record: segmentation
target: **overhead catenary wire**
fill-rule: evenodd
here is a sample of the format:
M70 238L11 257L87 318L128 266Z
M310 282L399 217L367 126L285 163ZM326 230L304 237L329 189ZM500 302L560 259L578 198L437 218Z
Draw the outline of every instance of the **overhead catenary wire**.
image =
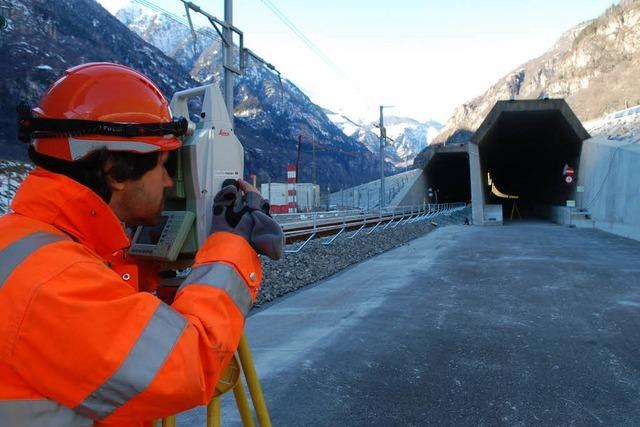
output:
M164 15L175 22L186 27L193 31L193 28L186 19L181 18L157 5L147 0L133 0L133 1ZM284 89L280 71L272 64L268 62L251 50L245 47L243 54L246 58L250 58L260 63L277 75L282 91ZM213 40L217 39L217 33L211 30L204 28L199 28L195 30L198 34L203 35ZM352 156L357 156L362 154L358 152L349 152L338 149L329 149L320 145L319 151L330 151Z
M259 0L264 4L305 44L310 49L327 65L331 68L338 74L345 78L349 79L342 70L311 40L270 0Z
M179 17L154 3L148 0L132 0L139 4L163 15L176 23L188 28L190 31L194 40L194 55L197 55L196 43L197 43L195 36L196 33L207 38L212 41L214 41L220 38L224 44L224 40L217 28L216 31L203 27L195 28L188 12L188 2L180 0L185 6L186 8L187 19ZM283 88L283 84L280 71L272 64L263 59L253 51L247 48L240 54L245 58L250 58L262 64L271 71L276 74L280 83L281 89Z
M365 104L370 104L369 100L362 98L362 94L366 92L360 88L356 82L351 78L327 55L311 40L274 4L272 0L259 0L280 20L316 55L333 71L344 80L353 91Z
M358 157L370 151L365 148L363 151L346 151L338 148L334 148L330 146L326 145L322 145L315 143L315 149L316 153L337 153L345 155L354 157ZM303 147L301 151L309 155L310 151L308 149ZM311 151L311 154L313 150L313 146Z
M305 44L317 54L324 62L345 79L349 80L347 76L307 37L269 0L260 0L266 5L295 33L305 41ZM195 30L190 20L182 18L168 11L154 3L148 0L133 0L133 1L159 13L162 14L173 21L185 27L189 28L193 36L194 31L203 36L211 40L217 40L219 34L207 28L200 27ZM265 60L250 49L246 48L242 54L246 58L250 58L260 63L277 75L281 89L281 96L284 91L283 83L280 72L270 63ZM362 155L362 152L351 152L320 145L316 148L318 152L336 152L345 155L356 157ZM186 5L187 1L177 0Z
M356 93L362 94L364 91L333 61L311 40L274 4L272 0L260 0L268 9L292 31L295 35L301 39L306 46L326 64L329 68L346 81L349 87ZM198 35L202 35L212 40L216 40L219 35L217 31L213 31L207 28L200 27L195 30L189 16L189 20L180 17L168 11L149 0L132 0L135 2L164 15L168 18L177 23L190 29L192 33L197 32ZM243 52L242 59L249 57L262 63L273 72L277 74L281 87L283 83L281 79L281 73L271 64L263 59L252 51L245 48L247 52ZM196 5L189 1L176 0L182 2L186 7L188 3ZM194 40L194 52L196 49L196 43ZM367 104L370 103L366 100L362 100Z
M169 19L183 26L187 27L191 30L212 40L216 39L217 35L215 32L209 29L200 27L194 30L187 20L178 16L147 0L132 0L135 2L163 15Z

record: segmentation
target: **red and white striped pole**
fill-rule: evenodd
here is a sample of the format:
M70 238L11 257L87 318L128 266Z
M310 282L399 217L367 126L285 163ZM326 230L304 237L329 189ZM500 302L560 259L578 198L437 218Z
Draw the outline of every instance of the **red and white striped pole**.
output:
M287 185L288 213L297 213L296 192L296 179L297 181L296 172L296 166L293 164L289 164L287 167Z

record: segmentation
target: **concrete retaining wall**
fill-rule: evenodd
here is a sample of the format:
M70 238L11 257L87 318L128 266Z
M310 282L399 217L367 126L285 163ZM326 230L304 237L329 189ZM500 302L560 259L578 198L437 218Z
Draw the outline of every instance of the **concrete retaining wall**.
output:
M427 190L428 186L425 170L420 170L420 173L411 177L404 188L397 194L389 205L390 207L401 206L410 206L421 205L425 203L430 203Z
M563 206L545 205L536 206L536 210L539 216L558 224L572 227L593 229L595 226L595 221L593 221L588 213L577 210L577 208Z
M640 241L640 143L626 140L621 141L611 140L604 137L599 137L587 140L583 142L579 171L578 184L584 187L585 193L577 200L578 208L582 207L590 213L593 220L595 228Z

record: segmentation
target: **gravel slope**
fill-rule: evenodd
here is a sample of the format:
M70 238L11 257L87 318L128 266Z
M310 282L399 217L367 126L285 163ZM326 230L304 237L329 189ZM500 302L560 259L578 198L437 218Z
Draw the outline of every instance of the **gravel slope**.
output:
M329 238L316 239L308 243L303 250L295 254L285 254L284 258L279 261L274 261L262 256L264 274L262 287L254 307L259 307L289 293L327 277L351 265L404 244L411 240L422 236L436 228L452 224L464 224L466 218L471 218L471 208L466 208L450 215L442 215L431 219L396 227L390 226L386 231L380 227L370 235L366 234L370 228L362 230L354 240L348 238L354 232L344 233L328 246L321 244Z

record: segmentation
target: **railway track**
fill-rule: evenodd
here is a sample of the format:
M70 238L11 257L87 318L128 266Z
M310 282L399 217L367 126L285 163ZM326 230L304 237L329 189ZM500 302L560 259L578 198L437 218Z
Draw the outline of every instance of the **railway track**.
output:
M354 238L367 227L370 229L365 232L370 234L379 228L393 228L413 222L429 219L444 214L448 214L466 207L466 203L446 203L415 206L404 206L373 211L359 210L350 210L273 215L274 219L282 226L287 244L304 241L298 248L286 252L299 252L311 239L334 235L329 241L324 243L329 244L344 232L355 231L350 237Z

